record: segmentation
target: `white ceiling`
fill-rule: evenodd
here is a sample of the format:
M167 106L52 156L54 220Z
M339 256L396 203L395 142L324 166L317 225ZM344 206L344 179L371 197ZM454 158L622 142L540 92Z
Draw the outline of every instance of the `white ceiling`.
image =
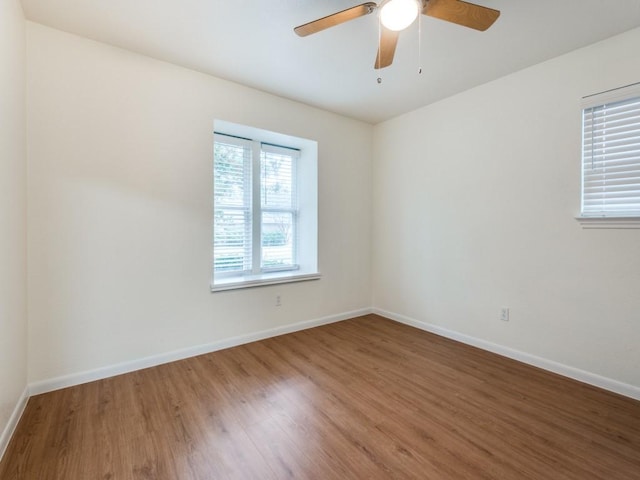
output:
M49 26L183 66L372 123L382 121L515 71L636 27L640 25L640 0L474 0L479 4L501 10L501 16L490 30L479 32L424 16L420 42L416 23L401 35L393 65L380 71L373 70L377 44L378 25L375 15L366 16L302 39L293 33L292 27L364 2L356 0L22 0L26 18ZM423 73L418 75L418 42L421 46Z

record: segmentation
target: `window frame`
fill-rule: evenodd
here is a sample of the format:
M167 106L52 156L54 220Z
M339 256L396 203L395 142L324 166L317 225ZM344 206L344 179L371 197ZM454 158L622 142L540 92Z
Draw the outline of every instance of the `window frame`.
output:
M585 115L586 111L612 103L635 99L640 99L640 82L630 85L583 97L581 104L581 123L580 166L581 170L580 177L580 214L574 218L585 228L627 229L640 228L640 212L632 212L628 215L614 211L597 213L585 211L585 163L590 160L586 157L585 139L587 134Z
M321 277L317 267L317 143L313 141L285 135L223 121L217 120L214 123L214 140L212 145L215 150L216 135L225 135L225 142L231 137L236 138L238 143L251 144L251 208L251 270L220 272L215 272L215 262L211 266L211 292L317 279ZM263 146L265 150L282 149L296 153L293 163L295 169L292 173L297 202L287 209L262 206L262 182L260 178ZM297 237L293 239L294 247L292 264L281 267L262 267L261 262L264 247L260 230L263 212L273 211L287 210L292 216L297 231L291 233ZM214 242L213 248L215 257L215 220L212 230ZM216 213L215 194L213 198L213 219Z

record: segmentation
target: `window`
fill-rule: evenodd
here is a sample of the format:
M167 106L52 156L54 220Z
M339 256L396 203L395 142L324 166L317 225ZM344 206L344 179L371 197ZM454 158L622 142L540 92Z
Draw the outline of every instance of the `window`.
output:
M632 86L586 97L583 106L582 177L582 196L580 221L592 226L627 227L640 226L640 83Z
M316 143L219 121L214 136L214 211L213 274L212 291L320 278L317 271L317 176ZM283 146L288 141L294 145ZM218 131L225 127L224 134Z

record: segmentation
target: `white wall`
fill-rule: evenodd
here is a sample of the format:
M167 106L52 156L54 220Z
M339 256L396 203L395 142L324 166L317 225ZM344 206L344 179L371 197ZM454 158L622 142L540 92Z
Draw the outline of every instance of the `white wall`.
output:
M36 382L264 330L370 307L370 247L372 126L36 24L27 23L27 101L29 150L29 296L30 382ZM215 118L315 140L319 142L319 265L323 278L318 281L216 293L209 293L212 232L212 125ZM275 294L281 295L282 307L275 307Z
M374 133L374 214L373 279L374 307L638 387L640 380L640 230L583 230L573 217L579 212L580 166L580 101L582 96L640 81L640 28L511 75L376 126ZM511 322L498 320L501 305L511 308Z
M27 384L27 357L26 272L26 184L24 75L25 69L25 23L19 0L0 0L0 456L7 436L2 434L9 425L12 413L18 404Z

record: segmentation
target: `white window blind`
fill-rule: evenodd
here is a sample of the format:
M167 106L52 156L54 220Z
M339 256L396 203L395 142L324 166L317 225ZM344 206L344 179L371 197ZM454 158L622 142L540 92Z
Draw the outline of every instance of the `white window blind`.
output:
M253 223L252 212L252 180L251 176L252 146L250 141L221 135L216 137L214 149L214 270L221 274L226 273L235 274L252 271L252 227Z
M636 85L613 92L589 97L583 107L582 186L582 217L640 217L640 88Z
M261 149L261 179L260 183L262 220L261 225L262 238L261 242L262 246L261 265L264 270L289 269L296 267L296 247L298 243L297 229L296 161L299 155L297 150L262 144Z

